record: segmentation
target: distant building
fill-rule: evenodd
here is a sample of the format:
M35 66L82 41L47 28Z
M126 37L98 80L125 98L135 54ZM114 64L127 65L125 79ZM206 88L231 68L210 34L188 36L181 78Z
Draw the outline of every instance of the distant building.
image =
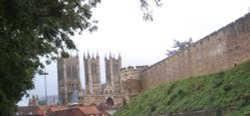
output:
M66 105L70 103L70 100L74 90L77 90L78 94L78 97L82 99L83 95L83 92L82 87L80 81L79 64L79 60L78 56L73 56L75 57L71 57L64 59L62 58L58 59L57 64L58 70L58 88L59 104L62 105Z
M59 105L59 100L58 95L48 95L47 98L47 105L50 105L48 106L53 105ZM38 102L39 105L45 105L45 96L38 96L39 99Z
M29 98L28 105L29 106L39 106L39 102L38 95L36 95L36 98L33 94L31 98Z
M84 60L85 76L86 93L86 94L91 95L100 95L101 93L101 89L100 72L100 65L99 56L97 53L96 57L92 56L91 58L89 54L86 55L88 56L84 56Z
M44 116L45 110L45 106L21 106L19 107L18 108L16 114L18 116Z
M65 107L58 106L60 107L56 106L53 106L48 109L48 111L47 116L110 116L107 113L99 111L96 106L88 106L77 105L73 106Z
M122 91L122 87L120 74L120 70L122 66L121 56L119 55L118 59L113 58L110 53L109 59L105 57L105 64L106 76L106 80L107 86L111 86L112 89L111 90L112 93L116 94L120 94L124 93ZM107 93L110 92L110 91L105 91L105 90L103 91Z
M125 68L122 69L122 60L120 54L117 59L110 54L109 53L109 57L105 57L106 84L101 84L100 63L100 59L98 54L90 56L90 53L84 54L84 62L85 82L86 88L84 93L80 86L79 65L78 56L70 57L66 59L62 59L62 58L58 60L58 75L59 97L59 105L68 105L72 104L70 99L73 96L76 96L76 94L72 95L76 89L78 92L78 99L75 97L73 98L79 102L77 103L82 103L86 105L94 104L98 105L99 104L105 103L111 106L121 105L127 102L132 97L140 92L141 92L141 82L140 84L141 75L139 74L143 68L147 68L147 66L144 67L142 66L135 69L131 66L128 70ZM130 87L128 82L133 83L133 87ZM78 75L72 77L73 75Z
M120 75L119 71L121 67L121 57L120 55L117 59L111 56L111 53L109 57L110 58L105 57L105 62L106 78L106 82L105 84L101 84L100 79L100 61L99 56L98 54L90 56L88 52L87 55L84 55L84 63L85 73L86 93L82 103L87 105L92 104L97 104L106 103L112 106L121 103L125 95L122 91Z
M75 104L77 105L61 106L50 106L46 108L45 106L24 106L18 107L18 109L16 113L16 116L44 116L45 114L45 107L47 110L46 116L110 116L110 114L109 113L105 111L101 111L95 106L86 106L79 104Z

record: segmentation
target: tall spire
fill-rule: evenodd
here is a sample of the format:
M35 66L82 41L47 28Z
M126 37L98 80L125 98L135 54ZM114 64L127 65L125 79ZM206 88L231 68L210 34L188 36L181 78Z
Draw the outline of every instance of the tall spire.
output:
M89 60L90 57L89 50L87 53L87 57Z
M99 55L97 51L96 52L96 58L99 59Z
M111 59L112 58L111 53L110 51L109 53L109 58Z
M86 56L84 51L83 56L83 58L86 59Z
M118 59L121 59L121 55L119 51L119 54Z

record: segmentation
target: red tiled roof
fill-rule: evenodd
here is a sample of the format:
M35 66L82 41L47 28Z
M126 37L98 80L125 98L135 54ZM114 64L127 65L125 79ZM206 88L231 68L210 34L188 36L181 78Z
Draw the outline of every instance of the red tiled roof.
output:
M50 106L48 110L50 112L62 110L64 110L69 109L65 106Z
M59 111L50 112L49 111L48 116L88 116L82 112L77 108L72 108L72 109L58 110Z
M84 113L89 115L90 114L98 114L102 113L98 110L96 106L81 106L83 107L78 107L83 113L84 111Z
M63 107L53 106L55 107L50 107L48 114L48 116L85 116L93 114L101 114L101 113L97 108L96 106L75 106L71 108Z
M20 115L31 115L29 114L36 115L43 115L45 110L45 106L20 106L22 107L18 107L17 113Z

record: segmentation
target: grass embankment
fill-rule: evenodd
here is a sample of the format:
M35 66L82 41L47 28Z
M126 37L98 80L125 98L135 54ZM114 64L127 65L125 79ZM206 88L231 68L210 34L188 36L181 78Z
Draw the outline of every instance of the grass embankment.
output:
M215 109L232 108L230 107L236 108L236 110L227 114L228 115L236 116L241 115L250 115L250 61L241 64L234 68L226 71L204 76L194 77L187 79L162 85L154 89L148 90L140 94L132 99L129 104L123 107L120 111L115 114L115 116L156 116L161 114L165 114L173 112L175 113L182 112L188 112L200 110Z

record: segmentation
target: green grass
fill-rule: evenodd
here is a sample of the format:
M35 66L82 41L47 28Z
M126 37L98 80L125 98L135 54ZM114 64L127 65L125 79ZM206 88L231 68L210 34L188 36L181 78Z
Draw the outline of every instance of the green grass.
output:
M236 110L232 112L228 112L226 115L232 116L239 115L250 115L250 61L241 64L236 67L232 69L214 74L196 77L193 77L183 80L165 84L153 89L147 90L133 98L130 103L123 107L119 112L115 113L115 116L154 116L169 113L188 112L200 110L217 109L232 108L236 108Z

